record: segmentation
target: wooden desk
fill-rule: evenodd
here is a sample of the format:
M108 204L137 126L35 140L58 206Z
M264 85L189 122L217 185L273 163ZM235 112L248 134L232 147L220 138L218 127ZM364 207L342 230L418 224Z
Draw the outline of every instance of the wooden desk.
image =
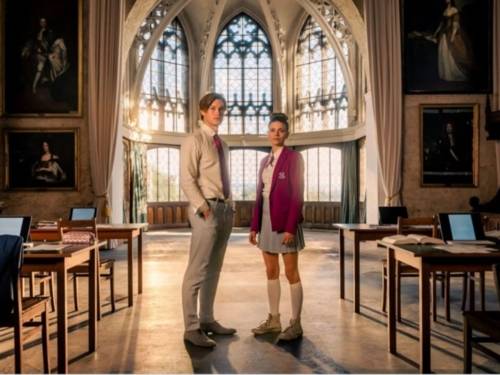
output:
M380 245L387 247L388 281L389 299L388 322L388 337L389 351L393 354L397 353L396 342L396 308L395 265L397 261L410 265L417 269L419 274L419 368L421 373L431 373L431 352L430 305L430 289L429 282L431 273L438 271L465 272L478 272L491 270L492 264L500 262L500 250L488 254L480 253L455 254L442 250L436 249L431 246L419 245L404 245L396 246L379 242ZM474 281L470 280L470 296L472 302L474 298Z
M133 224L98 224L97 228L99 240L112 240L114 239L127 241L128 281L128 305L133 307L133 295L134 291L133 284L133 239L137 237L138 243L137 249L138 261L137 267L138 271L138 294L142 294L143 284L142 256L143 240L143 230L149 225L146 223L137 223ZM34 228L30 230L31 241L50 241L59 240L59 235L56 229L52 228Z
M354 245L353 256L353 274L354 296L354 313L360 313L360 242L378 240L397 233L397 229L396 225L382 225L384 226L365 224L341 224L337 223L332 225L339 229L339 251L340 273L340 298L345 299L345 238L352 240Z
M97 254L98 248L104 243L98 243L91 245L69 245L61 251L31 251L28 249L24 249L24 260L22 268L22 272L55 272L57 275L57 347L58 369L59 373L68 373L68 339L67 294L67 271L72 267L89 260L89 327L88 346L89 352L95 352L97 344L97 276L98 272L97 261L98 257Z

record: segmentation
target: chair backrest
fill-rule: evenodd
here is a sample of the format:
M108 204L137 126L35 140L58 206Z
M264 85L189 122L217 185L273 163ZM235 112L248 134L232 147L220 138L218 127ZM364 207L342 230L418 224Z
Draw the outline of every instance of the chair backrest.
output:
M97 228L96 219L88 220L66 220L62 219L58 221L58 229L60 237L63 242L90 242L97 241ZM85 238L80 234L91 234L92 241L80 241ZM68 239L71 237L71 234L75 234L72 239Z
M408 214L406 206L379 206L379 224L396 224L398 217L408 218Z
M437 237L438 232L436 220L434 216L430 217L417 217L407 218L399 217L397 223L397 234L405 234L415 232L415 226L432 226L432 237Z
M97 208L95 207L72 207L70 211L69 218L69 220L90 220L96 218Z
M20 314L20 307L19 288L20 283L19 278L20 269L22 265L23 257L22 247L23 241L22 236L9 235L0 235L0 323L11 322L15 314Z
M498 301L500 305L500 264L496 264L491 268L493 268L493 272L496 289Z

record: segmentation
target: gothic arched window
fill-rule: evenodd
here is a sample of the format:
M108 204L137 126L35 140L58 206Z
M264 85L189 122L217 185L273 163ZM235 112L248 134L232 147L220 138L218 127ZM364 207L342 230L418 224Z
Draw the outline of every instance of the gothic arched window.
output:
M214 90L224 95L227 101L227 111L224 121L221 125L219 131L224 134L265 134L267 130L267 122L272 109L272 52L270 42L262 28L248 15L241 13L230 21L221 32L216 43L214 53Z
M340 202L341 198L341 150L330 147L314 147L301 151L304 161L305 167L304 176L305 180L304 201L333 201Z
M189 67L187 41L181 25L175 18L166 28L156 46L147 66L143 80L139 106L139 126L144 129L149 130L176 132L185 132L187 128L188 114L188 73Z
M295 64L296 75L295 112L295 132L305 132L346 128L348 124L348 101L346 84L339 60L342 56L338 57L318 24L309 16L304 25L299 36Z

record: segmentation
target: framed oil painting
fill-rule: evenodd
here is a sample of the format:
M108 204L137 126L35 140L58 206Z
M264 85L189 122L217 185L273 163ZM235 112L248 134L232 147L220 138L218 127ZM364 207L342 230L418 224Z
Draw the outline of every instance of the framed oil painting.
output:
M45 129L41 130L5 129L5 180L7 189L65 190L76 190L78 178L78 129Z
M4 24L5 52L4 60L5 64L4 74L5 80L4 111L7 115L38 116L81 116L82 66L82 0L7 0L4 2L5 16Z
M403 78L404 90L407 94L432 93L482 93L491 92L492 62L492 0L401 0Z
M478 177L479 141L478 136L479 104L466 104L462 105L420 105L421 127L421 186L472 187L477 186Z

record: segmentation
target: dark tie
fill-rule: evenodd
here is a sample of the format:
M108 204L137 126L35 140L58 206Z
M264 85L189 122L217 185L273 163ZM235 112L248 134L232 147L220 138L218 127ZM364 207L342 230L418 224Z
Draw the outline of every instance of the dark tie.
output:
M230 185L228 171L223 148L221 140L219 136L216 133L213 137L213 142L218 152L220 169L222 184L224 197L227 199L230 194Z
M267 166L272 166L274 161L274 154L271 154L268 161Z

